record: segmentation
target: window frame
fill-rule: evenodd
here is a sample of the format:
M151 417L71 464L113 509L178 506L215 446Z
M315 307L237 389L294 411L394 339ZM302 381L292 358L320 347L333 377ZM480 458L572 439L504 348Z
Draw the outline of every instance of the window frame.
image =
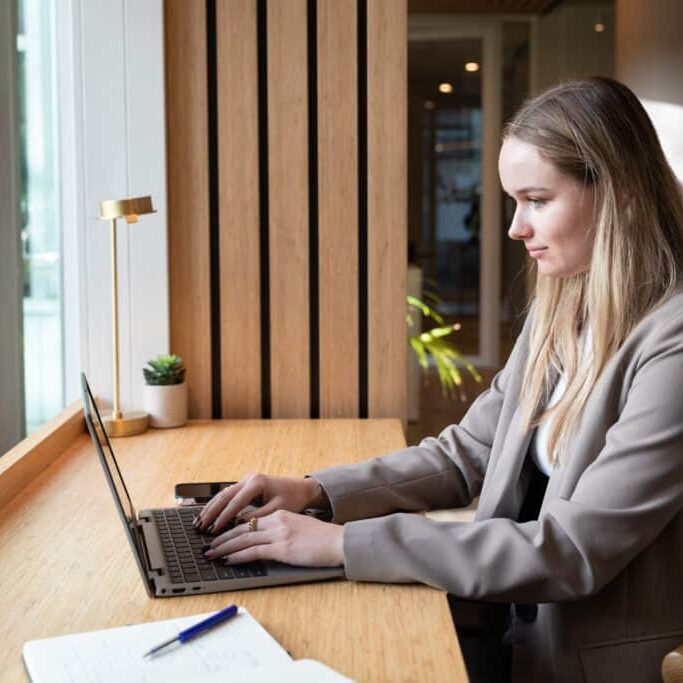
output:
M0 233L0 317L3 321L3 339L0 345L0 423L0 454L24 437L25 433L23 341L23 314L22 309L23 281L21 253L19 202L19 165L18 132L19 128L17 78L17 15L15 2L0 3L0 93L6 93L6 97L0 100L0 158L10 160L5 164L0 164L0 213L4 226Z

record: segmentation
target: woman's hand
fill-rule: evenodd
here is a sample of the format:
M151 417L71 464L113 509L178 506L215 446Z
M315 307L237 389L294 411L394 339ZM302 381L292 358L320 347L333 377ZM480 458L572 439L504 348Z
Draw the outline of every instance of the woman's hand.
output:
M309 478L279 477L257 474L250 474L235 484L221 491L208 502L195 522L195 526L203 531L213 524L213 533L219 532L244 508L258 498L263 501L263 505L249 513L249 517L264 517L279 509L294 512L299 512L307 507L321 504L324 498L321 486L315 479Z
M229 564L234 564L259 560L272 560L302 566L339 566L343 564L343 527L335 524L323 522L313 517L283 510L279 510L258 518L256 530L250 530L250 524L240 524L216 537L211 544L211 548L205 552L205 556L212 560L225 556Z

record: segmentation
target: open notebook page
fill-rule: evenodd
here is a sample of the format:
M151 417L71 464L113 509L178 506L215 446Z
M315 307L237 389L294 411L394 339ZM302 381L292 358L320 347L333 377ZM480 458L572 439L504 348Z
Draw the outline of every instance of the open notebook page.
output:
M264 665L277 667L291 662L291 658L284 649L243 607L235 617L183 645L173 644L154 657L143 658L144 653L156 645L208 617L211 613L90 632L31 641L25 643L23 650L24 663L32 681L36 683L67 683L87 681L94 683L149 683L169 679L201 680L203 674L231 673Z

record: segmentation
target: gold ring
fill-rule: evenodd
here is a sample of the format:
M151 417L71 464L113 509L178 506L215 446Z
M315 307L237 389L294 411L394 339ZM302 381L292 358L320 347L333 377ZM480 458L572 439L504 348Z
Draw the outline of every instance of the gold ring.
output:
M256 531L258 527L258 518L254 517L249 520L248 527L248 531L252 532Z

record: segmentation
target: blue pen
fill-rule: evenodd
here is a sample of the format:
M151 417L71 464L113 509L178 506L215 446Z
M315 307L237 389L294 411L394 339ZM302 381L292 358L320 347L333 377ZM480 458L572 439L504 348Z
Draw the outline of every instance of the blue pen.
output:
M176 636L158 645L145 654L144 657L150 656L169 645L177 641L182 644L218 624L236 615L238 611L237 605L231 605L193 626L181 632Z

